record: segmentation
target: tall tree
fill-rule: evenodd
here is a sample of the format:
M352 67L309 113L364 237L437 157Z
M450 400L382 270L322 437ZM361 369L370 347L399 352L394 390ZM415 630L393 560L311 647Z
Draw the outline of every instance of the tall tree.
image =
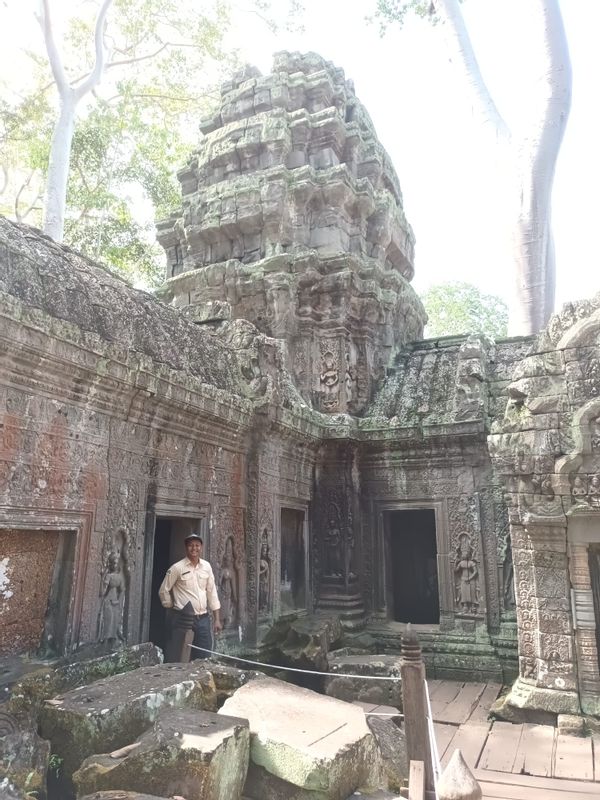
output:
M105 42L106 18L113 0L103 0L98 12L94 26L94 46L95 56L93 65L88 74L79 82L70 81L65 70L61 53L57 45L50 9L50 0L42 0L42 9L39 19L42 29L49 62L59 96L59 112L53 132L49 161L46 190L44 232L57 241L62 241L64 232L64 223L71 148L75 124L76 109L81 100L98 85L106 69L107 49Z
M567 41L558 0L529 0L528 10L536 9L539 16L540 34L543 39L543 70L539 83L539 92L533 103L536 113L530 130L518 138L499 111L482 74L458 0L377 0L377 14L385 27L391 21L400 22L412 11L442 23L450 57L463 74L471 91L475 108L484 120L493 126L497 143L505 148L510 160L510 173L518 206L513 235L515 278L515 302L511 306L509 329L511 334L530 334L539 331L546 323L554 308L556 268L551 227L551 197L556 163L570 110L572 77Z
M480 333L494 339L502 338L507 335L508 307L500 297L483 293L474 285L463 282L449 282L430 287L422 296L423 301L428 317L426 335L430 338L471 333Z

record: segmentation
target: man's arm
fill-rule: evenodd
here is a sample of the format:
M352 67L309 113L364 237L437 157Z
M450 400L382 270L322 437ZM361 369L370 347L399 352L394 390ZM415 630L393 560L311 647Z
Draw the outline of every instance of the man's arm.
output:
M165 608L173 608L173 599L171 594L171 590L179 576L176 565L173 565L167 572L163 581L159 589L159 595L161 603Z

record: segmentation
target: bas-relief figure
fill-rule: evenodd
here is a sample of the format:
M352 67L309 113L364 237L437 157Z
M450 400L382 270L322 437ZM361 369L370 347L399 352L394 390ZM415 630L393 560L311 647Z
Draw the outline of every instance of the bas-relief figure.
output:
M222 609L221 614L224 628L229 628L234 627L237 621L238 613L238 602L239 598L238 579L235 560L233 537L229 536L226 541L224 554L221 566L221 571L219 583L219 595Z
M111 553L108 560L107 571L103 582L102 593L102 600L99 639L101 643L107 642L112 643L123 638L122 623L126 583L118 554Z
M454 569L457 580L457 593L456 602L462 612L468 614L476 613L479 607L478 565L473 555L473 549L469 534L461 534L459 538Z
M264 613L268 613L271 605L271 587L272 573L268 534L266 527L262 532L259 568L259 612Z
M325 564L324 575L327 577L342 577L343 573L342 541L341 524L341 517L340 510L336 504L331 502L328 508L328 524L324 539L325 543Z
M336 358L331 350L327 350L323 355L322 362L322 368L320 376L320 380L322 395L322 406L324 411L332 411L337 409L339 405L339 371Z

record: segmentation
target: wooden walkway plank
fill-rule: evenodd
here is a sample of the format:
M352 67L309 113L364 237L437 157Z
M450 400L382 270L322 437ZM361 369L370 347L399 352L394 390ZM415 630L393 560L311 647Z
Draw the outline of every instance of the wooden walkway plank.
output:
M592 744L594 763L594 779L596 782L600 782L600 734L594 734L592 738Z
M487 739L488 733L491 727L491 723L487 722L483 723L469 723L460 726L455 735L447 747L444 756L440 758L443 767L445 767L456 749L460 749L464 759L471 770L476 767Z
M512 772L521 737L523 726L504 722L495 722L490 731L483 751L481 756L479 765L481 769L492 770L500 772Z
M479 781L483 795L483 800L598 800L599 795L597 793L564 791L560 786L560 781L557 781L557 787L553 789L549 789L529 788L525 790L523 786L519 784L514 785L491 783L483 780Z
M427 679L427 682L430 700L444 682L439 679Z
M468 721L477 722L483 722L487 721L490 707L497 698L502 687L500 683L488 683L483 692Z
M554 778L576 779L583 781L594 781L594 761L591 738L586 738L557 734L556 739L554 766Z
M524 724L522 733L513 768L513 773L551 777L553 773L553 766L555 739L555 728L547 725Z
M434 721L438 721L438 717L443 714L448 704L455 700L464 684L460 682L452 681L443 681L442 684L430 698L431 707Z
M530 775L514 775L501 772L492 772L487 770L477 769L472 773L483 788L484 784L488 787L499 787L494 789L495 794L486 795L484 790L484 797L502 797L502 787L516 787L520 794L508 794L507 798L516 797L520 800L551 798L555 797L559 800L597 800L600 796L600 787L581 781L564 780L555 778L546 778Z
M459 725L465 723L470 717L486 687L485 683L468 683L459 689L457 696L444 707L439 709L437 714L432 710L435 720L443 723L447 723Z
M456 726L438 723L434 723L434 728L439 758L441 762L447 749L458 730Z

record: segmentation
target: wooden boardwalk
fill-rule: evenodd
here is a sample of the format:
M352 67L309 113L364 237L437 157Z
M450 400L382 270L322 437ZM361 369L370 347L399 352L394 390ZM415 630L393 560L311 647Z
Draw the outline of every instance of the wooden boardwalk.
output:
M560 735L553 726L499 722L488 722L487 717L489 708L500 692L501 684L465 683L451 681L431 680L428 682L439 756L443 766L447 763L456 748L460 748L466 761L482 786L484 798L498 800L589 800L600 797L600 739Z

